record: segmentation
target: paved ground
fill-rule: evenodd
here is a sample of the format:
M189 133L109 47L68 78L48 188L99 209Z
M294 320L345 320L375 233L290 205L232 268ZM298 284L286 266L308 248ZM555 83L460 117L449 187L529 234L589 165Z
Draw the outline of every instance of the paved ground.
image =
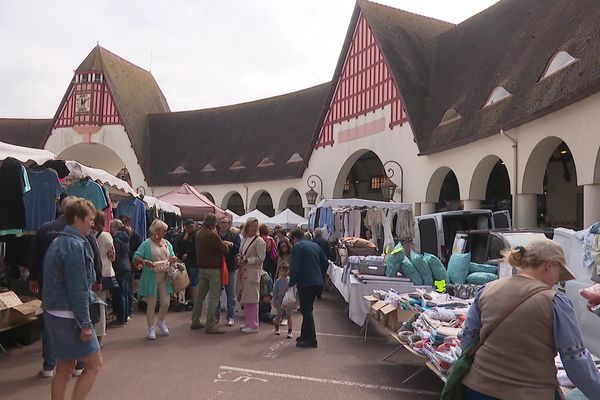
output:
M438 399L443 384L427 369L405 384L401 382L420 368L420 361L403 349L386 362L380 361L395 345L371 328L367 344L358 335L359 328L348 320L345 306L329 295L325 295L323 300L316 303L316 313L319 349L299 349L295 347L295 341L272 335L272 326L262 325L260 334L242 335L237 327L243 318L238 318L236 326L224 335L207 335L202 331L190 331L189 326L190 312L170 313L167 318L171 331L171 337L160 337L155 342L147 341L144 315L138 312L127 327L109 330L103 351L105 363L90 396L91 399L249 399L285 398L290 399L424 399L429 400ZM41 363L41 342L23 348L9 347L7 356L0 356L0 399L7 400L49 398L50 380L37 376ZM294 330L298 330L301 316L294 313Z

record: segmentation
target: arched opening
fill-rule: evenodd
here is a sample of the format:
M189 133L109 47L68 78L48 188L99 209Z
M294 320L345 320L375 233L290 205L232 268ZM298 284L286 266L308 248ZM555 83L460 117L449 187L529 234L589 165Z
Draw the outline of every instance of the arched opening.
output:
M245 213L244 205L243 200L241 196L238 192L233 192L224 198L222 205L223 209L228 209L238 215L244 215Z
M288 208L295 213L301 216L305 215L304 214L304 210L300 193L295 189L287 189L283 194L279 206L281 210Z
M76 144L67 148L58 155L57 158L67 160L73 160L90 167L102 169L114 175L116 175L122 168L127 167L118 155L113 150L103 144L93 143L82 143Z
M257 209L266 215L270 217L274 216L275 213L274 210L272 199L269 193L264 190L259 196L256 202L256 209Z
M577 185L576 167L571 152L566 143L561 142L554 150L550 156L545 169L543 180L542 194L538 195L537 210L537 216L538 226L551 228L564 227L578 230L583 229L583 187Z
M436 203L436 210L437 212L458 210L462 208L460 200L460 191L458 181L453 171L447 167L440 167L434 172L429 181L426 193L426 201L432 203Z
M471 181L469 199L476 200L482 200L481 208L488 209L493 211L508 210L512 210L512 198L511 193L510 178L506 167L501 159L494 155L488 155L480 161L475 170Z
M201 194L207 197L211 202L215 203L214 198L211 193L207 192L201 192Z
M531 224L537 223L537 227L564 227L578 230L583 228L583 187L577 185L577 169L571 151L566 143L557 137L547 137L538 144L531 153L527 162L524 173L521 193L526 194L537 195L536 205L531 204L530 209L518 211L528 213L531 217ZM535 212L535 216L531 215Z
M382 162L379 158L373 151L365 150L361 150L348 159L340 171L335 187L334 194L335 198L358 198L370 200L382 201L383 197L381 185L385 179L385 175Z

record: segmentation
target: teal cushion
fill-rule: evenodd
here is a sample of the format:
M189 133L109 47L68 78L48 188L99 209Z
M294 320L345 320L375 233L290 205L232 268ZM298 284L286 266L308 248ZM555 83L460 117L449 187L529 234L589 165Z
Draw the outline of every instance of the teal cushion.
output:
M404 251L400 246L400 249L395 248L392 253L387 256L386 263L386 268L385 272L386 276L391 277L395 277L401 268L402 261L405 257Z
M496 274L484 272L474 272L476 273L469 274L466 279L466 282L471 284L475 284L482 285L498 279L498 275Z
M447 280L447 272L445 267L439 258L433 255L428 253L424 253L422 258L426 261L430 268L433 276L434 281L438 281Z
M411 250L411 261L414 266L421 277L423 284L429 286L433 286L434 283L432 271L426 261L424 260L422 255L415 252Z
M453 253L448 264L448 268L447 273L449 279L451 283L457 283L462 284L466 283L466 278L469 272L469 267L471 255L470 253L461 254L457 253Z
M404 276L409 279L416 285L422 285L423 283L422 279L420 275L415 267L408 258L404 258L401 263L401 271Z
M480 264L472 262L470 262L469 269L469 274L475 273L478 272L482 272L496 274L498 273L498 269L497 266L492 265L488 264Z

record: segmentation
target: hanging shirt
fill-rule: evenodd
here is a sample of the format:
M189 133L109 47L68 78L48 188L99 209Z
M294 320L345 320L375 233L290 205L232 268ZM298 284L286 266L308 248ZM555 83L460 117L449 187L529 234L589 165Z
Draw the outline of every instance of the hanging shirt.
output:
M56 211L56 199L63 191L56 173L49 169L44 169L28 168L28 176L31 190L23 194L23 198L26 212L26 230L38 230L43 223L51 221L55 219Z
M108 205L106 199L104 192L101 186L97 183L88 179L89 180L81 180L68 187L67 191L70 195L86 199L91 201L94 205L96 209L101 210L106 209Z
M144 203L140 199L131 197L131 198L126 199L119 201L117 208L117 216L125 215L131 218L133 227L135 231L139 234L142 240L145 240L147 238L146 217L146 212Z
M105 213L105 224L104 229L106 232L110 232L110 223L114 218L112 208L112 201L110 198L108 189L106 186L102 186L103 191L107 200L108 207L106 208Z

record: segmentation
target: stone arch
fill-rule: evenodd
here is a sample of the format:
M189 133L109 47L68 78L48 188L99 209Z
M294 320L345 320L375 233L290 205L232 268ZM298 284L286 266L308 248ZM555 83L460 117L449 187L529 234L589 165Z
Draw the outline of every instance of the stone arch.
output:
M110 148L102 144L90 142L92 143L78 143L64 149L57 157L58 159L71 160L76 161L82 164L90 167L103 169L112 174L115 175L123 168L127 166L126 165L116 152Z
M202 192L201 193L201 194L207 197L211 202L215 203L215 200L213 195L209 192L204 191Z
M302 216L304 215L302 195L300 193L296 188L289 188L285 190L280 198L278 205L278 209L283 211L288 208L297 214Z
M432 175L429 180L426 192L426 197L425 201L430 202L437 203L439 200L442 185L448 173L452 171L449 167L443 166L445 167L439 167Z
M600 184L600 149L599 147L596 157L594 166L593 179L593 183L596 184Z
M356 151L349 157L346 160L340 169L334 185L333 196L335 198L340 198L344 197L344 187L346 180L352 169L358 161L369 153L372 153L377 159L380 165L381 169L380 173L384 176L385 174L383 167L383 162L381 158L376 151L368 149L361 149ZM374 196L382 196L379 190L378 192L374 192ZM373 200L382 200L379 198L373 198ZM319 190L316 187L315 190Z
M245 214L245 206L243 198L238 191L229 191L223 198L221 204L221 208L230 210L234 212L239 215Z
M469 188L469 194L468 199L473 200L484 200L486 197L486 191L491 172L497 164L498 162L502 162L502 159L495 155L488 155L481 160L476 166L472 176ZM510 181L510 174L509 179Z
M444 166L445 167L440 167L434 172L429 180L426 193L426 202L435 203L437 211L447 211L460 209L460 187L457 176L451 168ZM446 198L441 199L442 195Z
M534 148L530 154L526 162L521 183L520 193L535 194L543 194L543 183L546 167L554 150L559 146L563 139L555 136L549 136L540 141Z
M268 191L262 189L255 192L252 197L249 203L248 211L251 211L257 209L265 214L270 217L274 216L274 209L272 197Z

